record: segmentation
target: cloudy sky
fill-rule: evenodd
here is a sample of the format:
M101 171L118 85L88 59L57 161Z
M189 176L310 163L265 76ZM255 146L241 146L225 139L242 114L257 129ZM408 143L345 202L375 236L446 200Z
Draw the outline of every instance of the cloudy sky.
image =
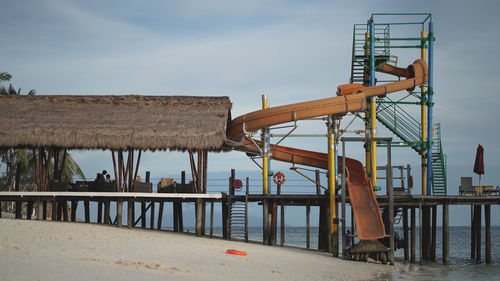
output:
M41 95L80 94L208 95L228 95L233 103L233 117L259 108L261 94L268 94L272 106L334 96L337 85L347 83L350 75L353 24L366 22L372 12L432 12L435 25L436 40L435 67L435 117L442 125L444 148L448 156L448 188L450 194L457 194L460 176L471 176L476 148L480 142L484 147L486 172L483 183L500 185L500 155L499 140L500 100L496 77L499 63L498 48L500 41L497 16L500 11L500 4L494 1L351 1L339 5L336 1L228 1L60 1L56 0L34 1L3 0L0 5L0 71L7 71L13 75L12 84L25 90L34 89ZM154 177L177 174L182 169L189 169L186 155L178 153L145 153L141 171L151 170ZM210 172L215 175L233 169L255 171L255 166L243 154L232 152L210 156ZM109 152L72 152L90 178L99 170L112 167ZM415 181L419 185L419 158L414 152L403 149L394 153L397 164L413 164ZM323 139L287 141L286 145L321 151L326 147ZM402 52L395 51L403 66L419 57L418 50ZM325 133L324 123L304 123L300 130L314 133ZM362 157L361 149L353 148L350 156ZM290 165L273 163L273 167L286 169Z

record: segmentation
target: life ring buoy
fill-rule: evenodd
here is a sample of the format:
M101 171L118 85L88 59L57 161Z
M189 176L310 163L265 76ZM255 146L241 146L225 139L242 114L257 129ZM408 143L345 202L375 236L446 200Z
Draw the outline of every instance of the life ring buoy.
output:
M285 183L285 175L283 173L279 172L277 173L273 176L273 180L275 183L280 185Z
M241 189L243 185L241 180L239 179L235 179L234 181L233 179L232 185L233 189L237 190L241 190Z
M243 256L247 256L247 253L246 252L232 249L227 249L226 253L228 254L235 255Z

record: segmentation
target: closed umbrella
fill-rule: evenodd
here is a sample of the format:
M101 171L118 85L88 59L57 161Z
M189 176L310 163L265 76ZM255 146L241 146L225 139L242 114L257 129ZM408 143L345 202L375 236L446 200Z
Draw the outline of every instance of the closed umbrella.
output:
M477 148L476 156L475 161L474 168L473 172L479 175L479 185L481 189L481 175L484 174L485 170L484 169L484 155L483 157L484 152L484 148L479 144Z

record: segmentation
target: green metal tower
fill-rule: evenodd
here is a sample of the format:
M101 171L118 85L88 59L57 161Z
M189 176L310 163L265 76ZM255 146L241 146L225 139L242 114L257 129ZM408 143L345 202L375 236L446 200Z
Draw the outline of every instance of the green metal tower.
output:
M430 174L432 181L432 195L447 195L446 164L446 157L443 151L441 139L441 129L440 124L433 124L432 129L433 134L428 136L427 141L422 141L422 131L424 131L420 121L411 114L410 108L425 105L432 110L433 103L429 96L431 90L421 87L403 94L387 96L377 100L376 119L401 140L401 142L395 142L394 147L409 147L419 154L424 155L432 151L430 170ZM398 20L382 23L375 23L374 36L374 46L375 70L386 63L397 64L398 58L390 55L392 49L427 49L429 40L435 40L431 32L429 37L391 37L391 29L406 28L413 26L425 31L424 24L431 19L431 15L427 13L399 13L397 14L372 14L371 21L375 17L394 18ZM367 85L370 79L370 68L369 43L367 39L369 35L369 24L355 24L353 30L352 61L350 83L359 83ZM391 82L378 80L377 82Z

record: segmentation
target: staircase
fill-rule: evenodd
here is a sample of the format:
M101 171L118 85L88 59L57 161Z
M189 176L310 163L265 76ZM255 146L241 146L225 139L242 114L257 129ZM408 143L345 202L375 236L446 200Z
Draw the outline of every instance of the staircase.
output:
M396 103L378 101L377 120L386 127L406 144L419 154L426 149L421 140L421 127L420 123Z
M432 172L432 195L447 195L447 182L446 159L446 155L443 154L441 139L441 135L440 124L435 124L434 127L432 139L433 139L432 154L431 158L432 158L431 170Z
M230 202L230 219L229 238L239 238L248 241L248 200L245 200L245 202L239 201L234 201Z
M360 83L365 85L369 85L369 63L368 59L369 53L369 47L366 43L365 34L368 30L368 24L355 24L353 31L352 61L351 68L351 74L350 83ZM375 42L375 56L377 61L381 59L386 62L390 59L390 55L389 40L381 40ZM375 28L375 36L378 37L389 38L390 25L377 25Z
M385 126L405 144L419 154L427 149L427 142L421 142L421 123L401 107L399 102L395 101L391 101L390 96L382 100L377 98L377 120ZM369 51L366 43L365 34L368 30L368 24L355 24L353 31L352 60L350 83L361 83L365 85L369 85ZM432 161L431 165L432 177L432 191L433 195L447 195L446 166L446 158L442 151L440 124L436 124L434 128L435 132L432 137L433 142L432 151ZM375 42L375 48L376 68L381 64L391 61L393 63L390 53L390 25L376 25L375 30L375 38L384 38L376 41Z

